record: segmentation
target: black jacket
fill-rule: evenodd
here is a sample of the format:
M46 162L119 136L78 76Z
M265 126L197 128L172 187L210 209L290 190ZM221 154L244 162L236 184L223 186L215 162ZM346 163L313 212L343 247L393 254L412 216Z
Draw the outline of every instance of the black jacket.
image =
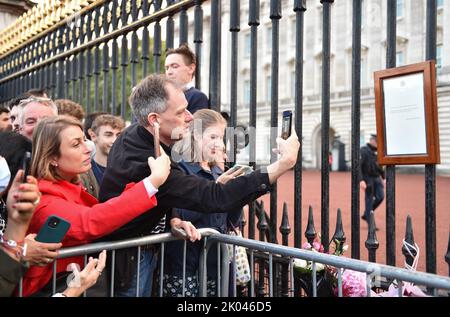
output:
M218 184L213 181L187 174L172 160L171 171L167 180L160 188L156 195L157 201L157 206L102 239L104 241L124 239L148 235L163 216L170 212L172 208L183 208L205 213L229 212L237 209L266 193L271 189L268 174L261 171L256 171L248 175L240 177L230 181L226 184ZM126 185L131 182L139 182L151 173L147 162L148 156L154 156L154 148L153 137L144 127L134 124L124 131L115 142L109 154L106 171L100 189L99 200L103 202L122 193ZM136 264L132 262L136 257L131 254L123 255L119 251L116 255L116 266L117 278L122 278L119 284L126 285L134 273ZM163 146L166 153L170 156L170 147ZM120 268L121 260L126 267Z
M367 184L371 178L376 177L382 177L384 180L385 176L384 169L378 164L377 157L376 148L374 148L369 144L367 144L361 148L360 153L360 181L364 180Z

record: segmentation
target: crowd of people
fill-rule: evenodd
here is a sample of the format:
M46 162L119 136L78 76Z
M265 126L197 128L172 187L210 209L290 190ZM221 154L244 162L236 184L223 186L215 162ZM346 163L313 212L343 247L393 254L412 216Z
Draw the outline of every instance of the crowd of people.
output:
M184 230L188 244L187 274L191 291L186 296L198 296L198 257L200 249L198 228L211 227L223 232L239 223L242 207L258 197L269 192L273 183L283 174L295 165L300 144L294 131L287 140L278 139L279 160L262 169L244 176L242 170L225 170L226 154L224 140L226 121L221 114L210 109L207 97L193 86L196 59L190 48L184 45L166 52L165 75L151 75L145 78L132 90L129 101L136 122L126 127L122 118L106 113L91 113L85 116L82 106L68 99L51 100L45 90L33 89L11 101L8 109L0 107L0 190L2 197L0 212L1 229L0 258L0 296L18 295L17 281L23 277L23 296L78 296L88 289L88 296L107 296L110 292L111 263L105 251L85 264L82 256L58 259L56 267L56 282L57 294L53 294L52 280L53 264L61 248L84 245L92 242L124 240L169 231L173 228ZM136 248L116 250L114 264L114 295L126 297L151 296L155 270L160 266L158 245L143 246L138 259ZM173 286L182 276L181 243L177 241L167 245L163 287L165 296L180 296L184 291ZM50 216L58 216L71 224L61 243L37 242L36 235ZM217 259L212 256L208 260L208 295L216 294ZM23 158L31 151L30 170L24 170ZM69 274L75 274L79 283L66 283ZM181 150L177 155L182 161L174 160L174 149ZM159 135L160 145L155 142L155 135ZM136 283L139 274L139 289Z

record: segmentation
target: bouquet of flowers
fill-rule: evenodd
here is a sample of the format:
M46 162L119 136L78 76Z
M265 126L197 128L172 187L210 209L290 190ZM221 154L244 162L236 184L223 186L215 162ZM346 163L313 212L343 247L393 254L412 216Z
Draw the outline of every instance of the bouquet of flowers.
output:
M331 297L336 296L334 292L335 286L337 285L336 270L332 267L327 266L321 263L315 263L316 273L316 280L317 296L326 297ZM312 261L310 261L299 259L294 259L294 275L296 288L296 293L298 293L297 285L302 288L308 297L312 297L313 293L312 271L313 273ZM305 242L302 247L306 250L314 252L324 253L324 248L317 237L316 237L312 244ZM348 249L348 245L344 245L341 249L340 244L337 240L333 240L334 250L331 254L340 256Z

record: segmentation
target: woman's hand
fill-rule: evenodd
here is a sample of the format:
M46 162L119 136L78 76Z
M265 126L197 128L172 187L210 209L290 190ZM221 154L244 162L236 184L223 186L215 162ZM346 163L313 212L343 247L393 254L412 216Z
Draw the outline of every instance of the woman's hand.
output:
M39 242L35 240L36 234L30 234L26 236L25 241L27 244L27 250L26 255L23 259L28 262L32 265L42 266L46 266L54 261L58 255L57 250L62 247L62 243L45 243Z
M6 203L8 212L8 223L4 234L10 239L17 241L23 241L25 236L34 211L40 200L41 195L39 191L36 178L32 176L27 176L27 182L22 184L23 170L19 170L14 179L11 186Z
M179 218L175 217L176 218L172 218L170 222L172 229L176 229L171 231L175 236L194 242L201 239L201 235L195 227L190 221L184 221ZM185 230L184 231L186 235L181 235L176 232L180 230L179 229Z
M91 256L88 263L82 271L80 272L75 264L71 263L72 270L74 277L72 281L70 281L69 286L63 293L66 297L77 297L83 294L84 292L95 284L102 273L105 267L106 263L106 249L100 253L100 254L98 259L93 259Z
M166 180L170 172L170 166L171 162L170 159L165 152L161 146L160 148L161 155L156 159L152 157L148 157L148 164L151 171L150 180L152 184L155 188L159 188Z

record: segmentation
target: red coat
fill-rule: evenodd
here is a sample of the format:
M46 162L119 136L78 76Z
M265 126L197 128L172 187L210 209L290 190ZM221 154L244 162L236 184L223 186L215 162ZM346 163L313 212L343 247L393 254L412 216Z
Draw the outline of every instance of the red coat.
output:
M35 211L30 224L28 233L37 233L50 215L56 215L70 222L71 226L62 242L63 248L85 244L110 233L157 205L155 195L148 199L148 194L142 181L136 184L128 184L124 192L119 196L102 203L100 203L81 186L64 181L53 182L46 180L39 180L39 189L42 194L41 200ZM51 280L53 263L44 267L36 266L31 266L23 280L23 296L29 296L41 289ZM57 273L66 272L69 263L77 263L83 268L84 257L73 257L57 260Z

